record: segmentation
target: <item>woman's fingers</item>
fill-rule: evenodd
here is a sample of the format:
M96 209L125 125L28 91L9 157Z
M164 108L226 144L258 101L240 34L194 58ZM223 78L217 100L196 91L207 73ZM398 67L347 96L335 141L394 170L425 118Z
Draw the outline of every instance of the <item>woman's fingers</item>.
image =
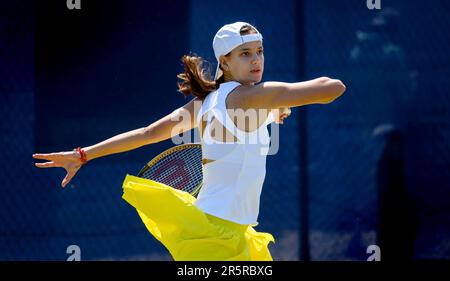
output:
M33 154L32 157L36 159L46 159L48 158L48 154Z
M291 115L291 109L290 108L286 108L283 113L282 115L285 115L287 117Z
M56 167L54 162L52 161L48 162L42 163L35 163L35 166L38 167L43 168Z
M36 168L37 167L44 168L55 167L59 167L63 166L65 162L62 154L60 153L50 153L46 154L32 154L33 158L37 159L46 160L50 160L49 162L41 163L35 163Z
M76 171L74 171L70 170L66 175L61 184L62 187L64 188L71 180L76 173Z
M57 153L48 153L46 154L33 154L32 157L36 159L51 160L59 157L61 155Z
M71 179L71 177L69 177L69 173L67 173L67 174L63 180L61 184L61 185L63 188L68 184Z
M283 113L279 116L278 121L279 124L284 124L284 119L290 116L290 112L288 113Z

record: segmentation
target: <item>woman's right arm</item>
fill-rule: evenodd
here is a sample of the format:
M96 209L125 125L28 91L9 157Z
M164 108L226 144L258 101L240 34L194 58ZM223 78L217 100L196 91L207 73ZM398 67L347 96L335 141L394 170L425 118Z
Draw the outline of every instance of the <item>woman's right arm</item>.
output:
M197 106L195 106L197 99L193 99L184 106L179 108L171 113L146 127L140 128L117 135L94 145L83 148L86 154L87 161L104 156L127 151L135 149L145 145L162 141L172 137L195 127L196 121L195 121ZM80 168L82 164L80 161L80 155L74 151L41 154L33 154L33 158L38 159L49 160L49 162L43 163L35 163L36 167L44 168L57 167L62 167L66 169L67 174L62 183L62 188L69 182Z
M185 105L147 126L118 135L97 144L84 148L85 149L88 161L100 157L112 154L119 153L135 149L145 145L160 142L170 138L196 127L195 119L198 108L195 103L199 101L196 97Z
M83 148L85 152L87 162L97 158L111 154L131 150L140 147L147 143L145 131L145 128L140 128L117 135L94 145ZM61 167L65 169L67 173L61 184L62 188L66 186L76 174L83 164L81 161L79 153L75 151L63 151L65 152L45 153L37 153L32 155L34 159L48 160L48 162L42 163L35 163L35 166L41 168L46 168Z
M347 87L339 80L326 77L321 77L319 78L303 82L292 83L278 82L266 82L253 86L239 86L242 87L239 93L239 100L242 108L271 108L294 107L311 104L325 104L330 103L343 94Z

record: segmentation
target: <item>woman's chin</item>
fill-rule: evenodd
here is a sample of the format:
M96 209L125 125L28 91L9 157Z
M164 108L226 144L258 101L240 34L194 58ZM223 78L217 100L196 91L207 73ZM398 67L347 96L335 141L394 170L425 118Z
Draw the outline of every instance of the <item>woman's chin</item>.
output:
M261 82L262 78L259 74L258 76L249 77L245 80L244 84L256 84L260 82Z
M253 77L249 80L253 83L259 83L262 79L262 75L258 75L257 77Z

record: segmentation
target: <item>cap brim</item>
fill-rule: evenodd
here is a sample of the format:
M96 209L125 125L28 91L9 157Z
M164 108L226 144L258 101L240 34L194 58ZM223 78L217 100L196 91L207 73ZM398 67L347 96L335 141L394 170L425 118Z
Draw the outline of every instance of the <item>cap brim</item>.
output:
M219 68L220 64L218 62L214 78L214 80L217 80L222 74L223 76L223 73L221 69Z

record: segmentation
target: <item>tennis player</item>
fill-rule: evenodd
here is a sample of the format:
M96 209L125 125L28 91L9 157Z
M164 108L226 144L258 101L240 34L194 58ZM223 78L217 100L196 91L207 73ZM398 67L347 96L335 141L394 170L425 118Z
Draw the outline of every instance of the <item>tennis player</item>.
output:
M272 82L261 82L264 69L263 37L255 27L246 22L237 22L222 26L212 41L217 64L214 80L204 67L202 58L194 55L183 55L184 72L178 75L179 81L178 86L181 93L194 96L190 102L150 125L118 135L97 144L83 148L78 147L72 151L46 154L34 154L33 158L51 160L45 163L36 163L37 168L62 167L68 172L62 182L62 188L68 184L83 164L99 157L131 150L142 146L162 141L197 127L201 138L203 164L203 186L196 198L189 194L161 183L127 174L123 183L123 198L135 208L149 232L167 248L174 260L259 261L273 260L267 245L275 240L271 233L257 232L254 228L258 223L260 196L266 172L265 168L267 152L264 148L269 137L267 125L273 122L281 124L290 113L290 108L311 104L328 104L344 93L346 87L340 80L323 77L298 83ZM193 118L179 118L187 115ZM250 120L244 116L254 116ZM256 114L248 115L249 110Z

